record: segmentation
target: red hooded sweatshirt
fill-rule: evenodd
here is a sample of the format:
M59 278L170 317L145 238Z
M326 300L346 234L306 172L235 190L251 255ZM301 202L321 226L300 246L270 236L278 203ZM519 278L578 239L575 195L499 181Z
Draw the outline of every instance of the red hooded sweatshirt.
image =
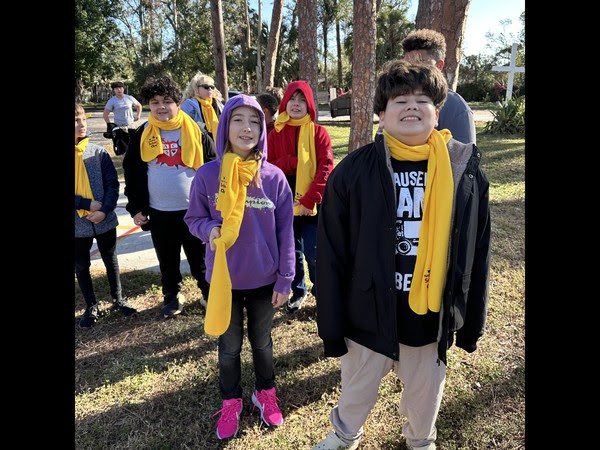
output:
M300 127L287 124L279 133L275 130L269 132L267 142L268 154L268 162L277 166L285 173L293 193L295 189L296 173L298 163L297 152ZM313 210L315 203L321 203L326 182L334 164L331 141L327 131L323 126L315 123L315 147L317 162L317 168L314 179L308 191L299 201L304 207ZM280 114L286 111L286 105L294 93L299 89L307 99L307 109L312 121L314 122L316 114L312 90L306 81L300 80L288 84L278 110Z

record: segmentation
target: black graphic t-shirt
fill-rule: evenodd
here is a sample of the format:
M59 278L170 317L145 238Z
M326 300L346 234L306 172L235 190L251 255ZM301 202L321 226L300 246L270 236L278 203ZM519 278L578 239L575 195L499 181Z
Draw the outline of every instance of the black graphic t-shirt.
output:
M396 288L398 303L397 313L399 342L405 345L414 346L422 346L436 341L440 314L429 311L424 315L419 315L410 309L408 301L411 283L416 261L422 217L424 208L424 197L427 180L427 160L414 162L410 161L398 161L392 158L397 207L395 257L396 265Z

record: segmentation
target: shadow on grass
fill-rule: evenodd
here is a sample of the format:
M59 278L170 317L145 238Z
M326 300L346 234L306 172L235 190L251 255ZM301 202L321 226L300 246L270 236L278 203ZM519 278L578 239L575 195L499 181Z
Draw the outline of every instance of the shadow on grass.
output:
M215 435L215 426L217 418L212 415L222 407L218 386L218 375L213 375L205 379L196 378L192 384L168 393L157 395L145 401L115 406L75 421L76 433L75 439L77 448L150 448L154 449L199 448L205 449L222 448L229 442L235 446L235 440L220 442ZM328 389L336 385L339 380L337 369L290 385L279 384L277 393L284 418L303 405L320 401L324 389ZM241 415L239 437L243 437L245 432L259 426L262 433L285 433L285 423L281 428L270 429L262 424L258 410L253 408L250 397L253 387L253 372L251 364L242 364L242 386L244 390L244 408Z
M448 449L453 448L464 448L464 442L470 442L468 449L509 448L516 448L519 436L508 436L501 430L497 430L497 436L489 435L488 430L481 431L482 435L473 436L469 439L465 439L465 433L470 427L470 423L479 419L492 417L496 414L509 414L512 410L511 406L507 407L502 404L512 402L521 403L524 395L524 366L521 364L515 368L498 383L488 383L477 391L463 391L453 395L453 399L447 403L442 403L436 424L437 432L436 444L440 448ZM403 450L407 448L404 442L400 425L385 441L385 448ZM511 440L508 444L506 438Z

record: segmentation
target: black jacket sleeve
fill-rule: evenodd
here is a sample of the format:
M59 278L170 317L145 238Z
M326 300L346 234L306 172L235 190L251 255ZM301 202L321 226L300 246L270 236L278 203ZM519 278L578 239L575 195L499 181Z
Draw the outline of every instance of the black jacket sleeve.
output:
M125 184L124 192L128 199L126 208L132 217L141 212L147 216L149 212L149 198L148 185L147 164L141 158L140 146L141 138L144 128L144 123L131 134L130 146L123 159L123 164Z
M316 264L319 281L317 301L317 322L319 335L323 341L325 356L332 357L338 357L344 355L348 350L344 339L345 307L345 302L348 284L346 267L349 263L349 216L348 211L349 205L346 193L344 178L344 171L348 165L342 161L331 173L324 191L322 204L318 218L317 243L318 250Z
M212 139L209 135L205 128L206 127L200 127L202 138L202 143L204 155L203 155L205 163L216 159L216 154L215 145Z
M483 334L486 320L488 303L488 290L490 259L490 239L491 229L489 199L489 183L483 172L479 169L477 175L477 185L479 189L478 210L478 220L473 264L471 274L471 281L468 294L466 315L463 327L456 332L456 345L468 352L474 352L477 347L477 341Z

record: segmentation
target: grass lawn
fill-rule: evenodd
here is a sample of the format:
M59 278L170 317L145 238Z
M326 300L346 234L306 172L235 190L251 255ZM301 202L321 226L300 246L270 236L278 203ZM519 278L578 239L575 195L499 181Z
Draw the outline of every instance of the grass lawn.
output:
M129 319L108 311L110 294L104 271L94 271L94 282L103 315L93 329L83 331L77 327L78 318L84 311L84 302L77 287L75 293L75 440L77 449L309 449L330 431L329 413L339 397L339 359L323 357L322 343L317 334L314 297L293 319L281 310L276 313L273 328L274 356L279 402L285 421L281 427L269 431L261 422L249 399L254 385L250 347L245 339L242 355L242 386L244 390L244 408L237 437L220 443L215 436L216 417L211 416L222 407L218 389L217 340L203 334L204 314L195 297L200 294L191 277L184 278L183 294L190 300L181 316L168 321L159 316L161 303L160 273L123 270L121 278L125 294L140 313ZM525 431L524 348L524 137L513 135L493 136L478 134L478 144L483 154L482 163L489 180L492 221L492 249L489 311L486 332L471 355L453 346L449 351L446 388L438 420L438 448L445 450L474 449L523 449ZM402 385L392 372L382 380L379 399L365 425L365 433L360 449L406 449L400 431L405 419L396 411L402 392ZM346 155L349 129L347 124L326 125L332 138L336 162Z

